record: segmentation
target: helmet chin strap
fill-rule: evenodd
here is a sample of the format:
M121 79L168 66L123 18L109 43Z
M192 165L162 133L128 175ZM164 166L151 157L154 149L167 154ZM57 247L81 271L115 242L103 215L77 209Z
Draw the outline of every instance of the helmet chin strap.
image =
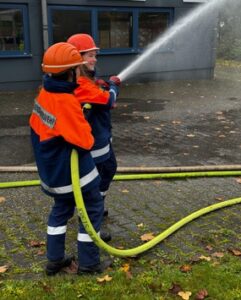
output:
M72 72L71 76L72 74L72 82L75 83L77 79L76 73L76 69L74 68L75 69L71 69L71 74Z

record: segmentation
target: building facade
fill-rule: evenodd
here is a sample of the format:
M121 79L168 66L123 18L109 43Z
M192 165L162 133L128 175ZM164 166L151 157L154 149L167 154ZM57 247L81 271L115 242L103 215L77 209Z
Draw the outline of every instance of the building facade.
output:
M8 0L0 2L0 90L15 90L36 88L41 82L42 75L41 68L41 63L44 50L51 44L61 41L66 41L70 35L81 32L91 34L100 48L97 71L100 76L107 77L120 72L140 55L158 37L182 17L205 0L132 0L126 1L114 0ZM215 29L216 17L204 16L197 25L191 25L173 39L161 47L127 79L133 81L181 79L203 79L212 78L215 62L215 41L216 33Z

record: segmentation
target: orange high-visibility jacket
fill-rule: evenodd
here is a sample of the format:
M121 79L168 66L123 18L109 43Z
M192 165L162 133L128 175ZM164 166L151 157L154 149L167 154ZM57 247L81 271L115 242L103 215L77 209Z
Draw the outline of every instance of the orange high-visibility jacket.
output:
M93 135L95 139L95 143L92 149L91 153L96 163L100 163L106 160L110 157L111 126L111 114L110 110L115 104L116 98L118 93L118 89L116 85L112 84L109 85L109 90L107 91L104 90L97 84L92 80L87 77L80 76L76 82L80 85L75 89L74 93L81 105L87 103L91 104L91 108L87 110L86 116L88 121L91 126Z
M89 150L92 148L94 141L91 131L91 127L85 119L81 108L78 101L72 94L66 93L55 93L49 92L42 88L39 95L35 101L34 107L30 119L30 126L32 130L31 135L36 162L44 191L51 196L61 196L72 193L70 166L70 157L72 149L76 148L79 154L80 170L80 182L83 189L88 190L99 183L99 176L92 157Z
M62 93L51 93L42 89L34 105L34 109L30 119L30 125L35 132L39 135L41 142L54 137L61 136L68 142L81 148L89 150L93 147L94 139L91 133L91 127L85 119L81 108L76 98L72 94ZM48 121L48 119L52 121L52 125ZM45 111L47 115L43 115Z
M110 97L110 95L109 91L105 91L103 90L90 79L86 77L82 76L80 76L77 81L77 82L80 86L75 89L74 93L78 100L81 104L86 103L107 105Z

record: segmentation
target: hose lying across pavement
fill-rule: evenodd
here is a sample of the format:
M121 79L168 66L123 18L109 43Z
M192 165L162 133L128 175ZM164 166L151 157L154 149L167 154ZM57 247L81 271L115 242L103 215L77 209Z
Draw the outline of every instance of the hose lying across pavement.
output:
M111 246L106 243L98 236L89 219L84 203L80 187L78 159L78 154L76 150L73 150L71 156L71 173L73 190L77 208L83 224L87 232L95 243L101 248L113 255L123 257L128 257L135 256L152 248L181 227L195 219L205 214L222 208L241 203L241 197L221 202L201 209L193 213L182 219L170 227L150 241L140 246L130 249L118 249ZM237 170L235 171L214 171L192 172L171 173L155 174L146 174L116 175L113 180L129 180L152 179L158 179L181 178L202 177L233 176L241 176L241 170ZM18 187L40 185L40 180L32 180L30 181L21 181L0 183L0 188Z
M217 171L232 171L236 170L240 171L241 169L241 165L207 165L203 166L197 165L199 166L185 166L163 167L118 167L117 169L117 173L142 173L146 174L153 173L167 173L188 172L196 172ZM28 166L24 165L26 166L0 166L0 173L3 172L22 172L27 172L25 173L32 172L38 172L37 167L35 166Z

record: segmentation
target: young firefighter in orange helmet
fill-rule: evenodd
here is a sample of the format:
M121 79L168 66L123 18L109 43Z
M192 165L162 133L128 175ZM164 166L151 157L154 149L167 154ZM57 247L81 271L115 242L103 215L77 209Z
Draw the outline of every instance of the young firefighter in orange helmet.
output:
M100 191L104 200L111 182L116 172L117 164L111 141L112 140L111 127L111 115L110 110L115 106L116 98L118 94L118 87L120 84L120 79L116 76L111 76L108 82L108 84L102 80L95 80L95 66L97 61L96 57L98 48L90 35L86 34L75 34L68 39L67 41L78 49L84 60L88 62L84 67L87 76L80 76L78 79L79 87L74 91L75 95L82 105L86 103L87 98L87 103L91 105L89 110L86 115L89 123L90 123L95 140L95 144L91 151L93 157L101 178ZM104 209L104 216L108 215L108 210Z
M70 160L72 149L76 149L79 155L80 181L83 197L89 217L96 231L99 233L104 210L103 201L99 189L100 178L92 157L90 151L94 143L94 139L91 133L91 128L85 119L78 101L72 92L77 88L76 79L81 74L81 65L85 62L76 48L68 43L57 43L48 48L44 55L42 67L44 73L43 86L35 101L33 111L30 118L31 136L35 157L43 191L54 198L54 203L48 219L47 236L47 254L48 262L46 268L47 275L54 275L73 262L73 257L65 256L65 238L68 220L73 216L75 208L75 202L72 190ZM99 250L85 230L80 221L77 243L78 247L78 274L101 272L112 263L107 260L101 263Z

